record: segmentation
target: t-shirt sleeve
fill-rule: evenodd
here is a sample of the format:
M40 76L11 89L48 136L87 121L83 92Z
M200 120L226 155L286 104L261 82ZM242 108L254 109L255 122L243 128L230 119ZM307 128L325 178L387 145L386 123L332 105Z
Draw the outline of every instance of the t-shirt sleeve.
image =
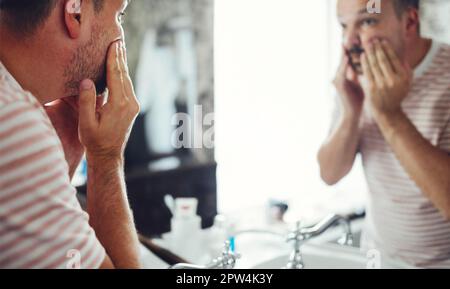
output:
M0 268L99 268L105 256L105 251L89 224L89 217L82 209L76 198L76 189L71 185L68 173L68 168L60 141L44 112L32 104L25 101L15 101L8 104L0 104L0 264Z

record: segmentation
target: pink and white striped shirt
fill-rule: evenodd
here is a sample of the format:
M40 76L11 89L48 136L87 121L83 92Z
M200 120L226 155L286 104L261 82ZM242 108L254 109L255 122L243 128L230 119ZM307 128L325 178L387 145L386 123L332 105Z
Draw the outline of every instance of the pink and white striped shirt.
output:
M408 175L385 140L377 125L371 116L369 110L365 109L362 122L362 135L360 141L360 151L369 191L366 224L366 236L382 253L391 258L413 266L427 268L450 268L450 224ZM412 87L402 106L408 117L423 136L434 146L450 154L450 46L443 44L433 43L432 47L424 60L415 71L415 75Z
M80 266L82 268L99 268L105 256L105 251L88 222L88 216L82 209L76 198L76 190L70 183L68 168L61 143L44 109L34 96L24 91L0 61L0 268L72 268Z

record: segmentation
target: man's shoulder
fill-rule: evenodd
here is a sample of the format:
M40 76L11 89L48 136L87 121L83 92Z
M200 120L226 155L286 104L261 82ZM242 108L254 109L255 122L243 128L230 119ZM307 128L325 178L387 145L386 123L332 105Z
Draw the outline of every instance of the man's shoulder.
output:
M29 139L36 134L39 134L41 138L45 138L46 145L55 145L59 147L60 143L52 124L47 116L45 111L41 105L28 100L27 98L15 95L14 92L8 91L6 90L10 89L3 86L0 89L0 143L5 145L11 141L18 138ZM1 152L2 145L0 145L0 150ZM28 145L32 145L31 141Z
M7 113L17 107L22 108L17 112L26 112L29 114L34 114L39 117L45 122L46 116L45 112L42 106L32 94L22 89L0 64L0 115Z
M21 101L27 102L34 106L38 108L40 104L39 104L37 100L31 93L24 90L18 83L14 78L6 69L0 61L0 105L6 105L14 102Z
M16 153L18 158L23 158L28 153L32 154L35 150L39 152L45 150L45 154L40 155L41 157L56 156L62 160L64 155L62 146L54 128L43 107L31 93L24 90L21 87L1 65L0 66L0 160L5 161L11 159L12 161Z
M442 52L443 53L450 56L450 44L442 43L440 43L440 49Z
M440 77L439 78L438 82L446 86L445 91L446 89L445 96L447 100L450 98L450 45L448 44L441 44L440 47L436 61L438 67L436 71ZM446 102L449 104L449 109L450 107L450 102Z
M443 93L445 97L447 97L450 89L450 45L445 43L440 42L436 44L436 49L433 57L428 68L422 76L422 81L419 82L419 85L433 89L427 89L430 91L439 91Z
M47 126L52 124L51 123L41 105L37 103L31 101L25 96L20 95L20 92L14 91L7 87L0 86L0 128L6 124L11 121L26 117L34 120L36 125L42 124Z
M444 68L444 72L449 73L450 73L450 45L448 44L443 43L439 43L439 49L437 54L435 58L435 64L438 64L438 67Z
M38 104L36 99L30 94L32 93L27 92L12 84L5 78L0 75L0 106L6 106L12 103L17 102L25 102L37 108L38 110Z

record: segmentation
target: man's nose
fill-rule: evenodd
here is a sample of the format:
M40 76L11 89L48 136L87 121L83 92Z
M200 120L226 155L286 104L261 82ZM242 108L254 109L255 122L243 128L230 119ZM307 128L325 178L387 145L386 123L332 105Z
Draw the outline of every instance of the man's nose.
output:
M349 50L353 47L362 45L361 44L361 40L360 36L357 31L353 30L349 30L344 34L343 45L347 50Z

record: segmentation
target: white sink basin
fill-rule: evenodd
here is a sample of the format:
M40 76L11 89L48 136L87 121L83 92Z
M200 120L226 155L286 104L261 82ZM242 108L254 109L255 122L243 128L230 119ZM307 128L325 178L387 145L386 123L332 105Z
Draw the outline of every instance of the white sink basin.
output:
M340 269L365 269L370 265L370 261L360 249L356 247L338 245L336 242L342 235L342 228L337 227L330 229L323 234L306 242L301 249L304 261L305 269L319 268ZM269 235L248 234L237 237L236 242L237 252L242 254L242 258L237 261L237 269L280 269L286 266L289 261L289 257L293 250L293 243L287 243L285 238L276 237ZM355 243L359 243L359 237L362 225L362 221L352 223L352 227L355 237Z
M364 254L361 253L358 248L345 247L333 244L315 245L309 245L307 244L302 247L302 252L305 269L365 269L368 261ZM255 265L252 269L279 269L285 267L289 259L289 254L285 254Z

